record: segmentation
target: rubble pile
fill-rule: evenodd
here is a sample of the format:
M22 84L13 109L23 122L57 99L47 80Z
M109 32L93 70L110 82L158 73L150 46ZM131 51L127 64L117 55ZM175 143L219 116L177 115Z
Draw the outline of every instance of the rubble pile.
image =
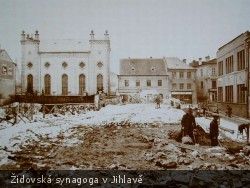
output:
M204 131L201 126L197 125L195 137L196 143L202 146L210 146L211 142L209 138L209 134ZM179 142L182 141L177 139L179 134L180 134L181 127L179 127L179 130L170 130L168 133L168 138L171 139L175 140Z
M27 143L21 143L14 147L21 148L17 151L11 153L8 158L14 162L11 164L1 166L1 169L28 169L32 168L37 170L52 169L100 169L123 170L170 170L174 169L187 170L239 170L250 169L250 160L249 156L250 150L250 146L245 146L230 153L229 148L232 150L243 143L238 144L224 138L221 146L213 147L209 146L210 142L204 132L198 129L198 133L196 145L188 145L177 142L173 139L178 133L180 126L171 124L149 123L145 124L131 123L128 121L124 121L117 123L108 123L98 126L86 126L82 125L74 126L67 130L62 131L55 139L47 135L43 136L38 133L33 133L37 139L28 140ZM4 149L8 151L9 147ZM189 177L188 184L191 181ZM192 182L196 182L195 178Z

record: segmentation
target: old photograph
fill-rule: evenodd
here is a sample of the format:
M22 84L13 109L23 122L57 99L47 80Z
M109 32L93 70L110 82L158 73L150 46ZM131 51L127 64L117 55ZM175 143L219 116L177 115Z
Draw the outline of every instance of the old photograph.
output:
M73 0L9 0L0 0L0 164L0 174L5 177L8 170L11 174L11 183L31 185L33 181L24 177L23 172L46 172L50 170L83 171L93 173L94 170L101 172L98 177L93 175L74 184L73 179L54 181L57 185L73 184L77 186L85 184L99 185L101 177L105 185L104 174L110 172L115 173L110 180L114 185L122 184L136 186L141 184L181 187L198 187L206 184L212 187L248 187L250 182L250 145L249 141L250 113L250 20L250 1L246 0ZM208 173L212 171L223 174L213 176L202 176L192 173L198 171ZM239 178L223 173L236 171ZM149 171L160 173L153 177L145 174ZM138 174L133 177L125 174L131 171ZM175 178L173 173L188 172ZM7 185L4 179L0 179L0 184ZM157 178L170 171L163 179ZM20 171L20 175L13 173L15 170Z

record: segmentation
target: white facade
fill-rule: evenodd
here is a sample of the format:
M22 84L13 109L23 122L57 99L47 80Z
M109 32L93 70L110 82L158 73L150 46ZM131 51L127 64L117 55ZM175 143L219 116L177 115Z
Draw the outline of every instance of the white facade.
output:
M154 102L154 100L159 94L164 99L169 97L168 82L168 75L167 77L164 61L162 58L158 59L147 58L139 59L127 59L120 59L120 75L118 75L118 93L121 97L124 102Z
M29 87L31 86L34 92L43 93L46 95L91 95L95 94L99 91L109 94L110 92L110 42L107 30L103 39L99 40L94 38L94 32L91 31L88 50L84 49L64 51L51 50L48 48L40 49L40 43L38 31L36 31L35 38L31 37L23 32L21 36L22 56L21 78L22 86L22 93L29 92Z
M224 111L226 111L227 105L231 106L233 110L232 114L235 115L249 118L249 108L250 110L249 103L250 103L249 96L249 61L250 57L249 52L249 44L250 32L246 31L218 49L217 54L218 77L217 82L218 101L220 108Z

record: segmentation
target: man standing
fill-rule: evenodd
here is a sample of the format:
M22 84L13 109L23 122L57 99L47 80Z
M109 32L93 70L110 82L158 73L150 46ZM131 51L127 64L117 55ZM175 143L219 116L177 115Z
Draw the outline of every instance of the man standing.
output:
M213 117L213 119L210 124L210 134L211 146L217 146L218 144L218 137L219 133L218 126L218 121L217 121L219 117L217 114L214 114Z
M184 136L188 135L192 139L193 143L195 143L194 134L194 133L196 130L196 125L195 118L192 113L192 109L190 108L188 108L187 112L183 117L181 121L182 129L183 133L184 131Z
M160 108L160 105L161 99L160 95L158 95L155 100L156 102L156 108Z

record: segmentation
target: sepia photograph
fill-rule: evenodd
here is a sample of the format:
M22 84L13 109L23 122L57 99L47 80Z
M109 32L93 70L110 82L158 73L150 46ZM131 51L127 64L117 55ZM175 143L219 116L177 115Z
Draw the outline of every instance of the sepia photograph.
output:
M250 89L250 0L45 0L0 0L0 178L0 187L60 186L79 187L149 187L154 186L173 187L248 187L250 183Z

